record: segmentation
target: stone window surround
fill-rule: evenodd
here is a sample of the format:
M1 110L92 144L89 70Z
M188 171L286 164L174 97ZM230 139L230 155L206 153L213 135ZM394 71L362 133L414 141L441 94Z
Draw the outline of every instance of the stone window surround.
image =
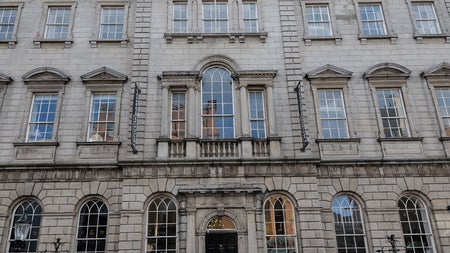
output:
M422 141L423 138L417 137L419 133L414 126L412 112L408 96L407 95L407 79L409 78L411 71L405 67L395 63L386 62L384 63L376 64L370 68L365 72L363 77L367 80L370 90L374 105L376 109L377 122L379 130L379 137L378 139L380 142L385 141ZM377 88L399 88L402 94L404 107L407 121L410 132L410 137L385 137L383 131L383 125L376 94Z
M72 46L73 40L72 34L75 16L75 11L77 6L77 2L72 2L52 1L44 2L42 9L41 16L39 23L39 26L36 37L33 41L35 48L40 48L42 43L63 43L65 48L69 48ZM46 26L47 19L48 15L48 10L52 7L71 7L71 19L69 23L69 28L68 35L66 39L47 39L44 37Z
M413 35L417 42L418 43L422 43L424 39L429 38L444 38L446 43L450 43L450 30L449 32L450 17L445 4L442 0L405 0L410 14L412 24L414 31ZM436 18L440 27L441 33L439 34L420 34L416 26L415 21L414 15L412 9L412 4L417 2L418 3L424 3L433 4L436 15Z
M122 1L102 0L98 0L95 9L95 14L96 19L95 23L96 25L94 29L96 29L93 38L89 42L92 48L97 47L98 43L119 43L121 47L127 47L129 39L128 34L128 21L129 17L130 1ZM121 39L104 39L100 38L100 32L101 18L102 8L105 7L124 7L124 14L123 33Z
M360 39L361 43L362 44L366 44L367 40L374 39L388 39L392 42L390 43L395 43L397 40L398 36L395 34L391 24L390 19L389 12L386 11L387 8L385 6L389 3L385 1L387 0L372 1L368 0L353 0L353 2L355 6L356 15L358 23L359 33L358 38ZM362 21L359 9L359 5L361 5L362 4L379 4L381 7L384 20L384 24L386 28L386 35L367 35L363 34L363 32Z
M81 79L85 86L85 98L89 98L89 102L85 104L84 110L86 115L82 129L82 133L79 137L78 145L87 145L91 144L93 145L98 144L105 145L109 144L116 145L120 145L119 130L120 107L124 83L128 80L127 76L106 67L102 67L81 76ZM87 137L88 130L92 96L98 93L108 93L116 95L116 101L114 137L114 141L87 141L88 135Z
M3 2L1 3L0 4L0 8L4 8L8 7L13 8L17 8L15 24L14 23L14 28L12 36L12 38L8 40L0 40L0 43L6 43L8 44L8 48L15 48L15 46L17 42L17 34L19 23L20 18L21 14L24 4L24 2Z
M312 71L308 72L305 77L310 83L314 101L314 107L316 111L316 123L318 128L318 132L317 141L322 142L320 141L348 140L359 141L353 128L351 117L347 112L349 112L349 106L347 101L350 101L349 93L348 84L349 79L351 79L353 73L347 70L328 64ZM346 118L349 136L349 138L329 139L323 139L321 131L322 133L321 121L318 98L318 89L340 89L342 90L344 106L346 113Z
M205 39L210 38L228 38L230 43L234 43L237 41L241 43L245 42L246 38L258 38L263 43L265 43L267 36L267 32L265 32L262 20L263 20L260 4L261 1L256 0L258 15L258 24L259 32L253 33L247 33L243 32L244 27L243 20L243 10L242 3L252 1L250 0L239 0L237 5L233 3L233 0L224 0L221 2L227 2L228 10L228 33L203 33L202 14L202 1L172 0L167 3L167 31L164 35L167 44L172 43L173 39L182 38L187 40L187 43L201 42ZM188 33L173 33L173 7L174 3L183 3L183 2L187 4L187 27Z
M313 41L329 40L334 41L336 45L340 45L342 42L342 37L339 32L336 26L336 18L334 12L334 1L326 0L315 1L313 0L307 0L303 1L300 1L301 8L302 12L304 33L303 39L305 43L305 45L310 46ZM332 32L332 36L320 37L310 36L308 32L308 28L307 26L308 22L306 12L306 5L327 5L328 7L330 18Z
M421 73L421 76L426 79L427 85L430 90L433 101L435 106L437 118L439 122L441 136L440 140L448 142L450 141L450 136L446 134L446 133L441 113L440 112L435 90L438 88L450 88L450 77L449 79L450 71L450 64L446 62L442 62L444 63L439 64L428 69Z

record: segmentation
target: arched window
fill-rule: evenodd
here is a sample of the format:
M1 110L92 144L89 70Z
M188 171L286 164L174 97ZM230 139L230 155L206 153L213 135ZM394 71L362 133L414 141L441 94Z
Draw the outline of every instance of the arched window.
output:
M264 205L265 225L266 242L267 248L267 253L274 253L289 252L296 253L297 249L296 230L295 226L294 209L292 203L287 197L280 195L273 195L266 200Z
M147 233L147 252L170 253L176 252L177 226L177 210L176 205L172 199L165 197L159 197L154 199L150 202L148 210Z
M30 231L24 244L20 251L21 252L37 252L37 244L39 235L41 220L42 212L42 208L38 202L30 199L23 202L19 204L15 211L11 226L10 235L10 241L9 252L17 252L15 238L15 226L17 221L22 215L26 214L27 219L31 222L31 226Z
M207 70L203 73L202 84L202 137L206 139L220 139L233 138L235 137L234 126L233 84L231 74L226 70L220 67L214 67Z
M93 199L88 201L82 206L80 210L78 227L77 238L77 252L95 253L105 252L106 244L107 227L108 215L108 209L105 203L100 200Z
M332 212L333 210L335 228L338 251L338 253L351 253L355 252L359 253L363 253L367 252L363 218L362 217L361 209L356 201L351 197L347 195L341 195L332 201Z
M429 220L428 212L426 206L420 199L413 195L406 195L401 198L398 202L399 211L402 227L405 245L410 252L419 253L430 253L434 252L433 247L432 232Z

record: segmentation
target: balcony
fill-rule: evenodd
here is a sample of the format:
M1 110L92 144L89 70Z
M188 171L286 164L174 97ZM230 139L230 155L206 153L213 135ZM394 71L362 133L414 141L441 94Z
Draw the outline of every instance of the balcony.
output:
M172 140L168 138L162 138L158 139L158 159L176 159L185 158L189 159L216 158L232 159L233 158L267 158L280 156L280 144L281 138L258 139L248 138L232 139L210 140L191 138L187 138L183 140Z

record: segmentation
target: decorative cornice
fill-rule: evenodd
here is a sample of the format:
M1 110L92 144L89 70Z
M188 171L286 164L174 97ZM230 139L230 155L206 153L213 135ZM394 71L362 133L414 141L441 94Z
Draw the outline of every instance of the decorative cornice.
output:
M128 79L127 75L121 73L117 71L111 69L107 67L102 67L85 74L80 76L81 80L85 83L106 83L104 82L113 83L125 83Z
M36 82L47 82L45 83L54 82L61 82L65 84L69 82L71 78L63 72L61 70L51 67L41 67L32 70L26 73L22 76L23 80L26 84L28 84Z

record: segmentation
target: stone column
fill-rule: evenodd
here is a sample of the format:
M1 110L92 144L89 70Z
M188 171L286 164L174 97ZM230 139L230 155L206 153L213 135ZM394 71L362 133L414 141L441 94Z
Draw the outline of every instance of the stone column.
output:
M256 220L255 216L256 214L255 210L247 210L247 216L248 236L248 253L258 253L257 243L256 224Z
M199 252L197 248L196 242L196 238L195 215L195 209L190 208L186 210L187 212L187 218L186 247L186 253L197 253Z

